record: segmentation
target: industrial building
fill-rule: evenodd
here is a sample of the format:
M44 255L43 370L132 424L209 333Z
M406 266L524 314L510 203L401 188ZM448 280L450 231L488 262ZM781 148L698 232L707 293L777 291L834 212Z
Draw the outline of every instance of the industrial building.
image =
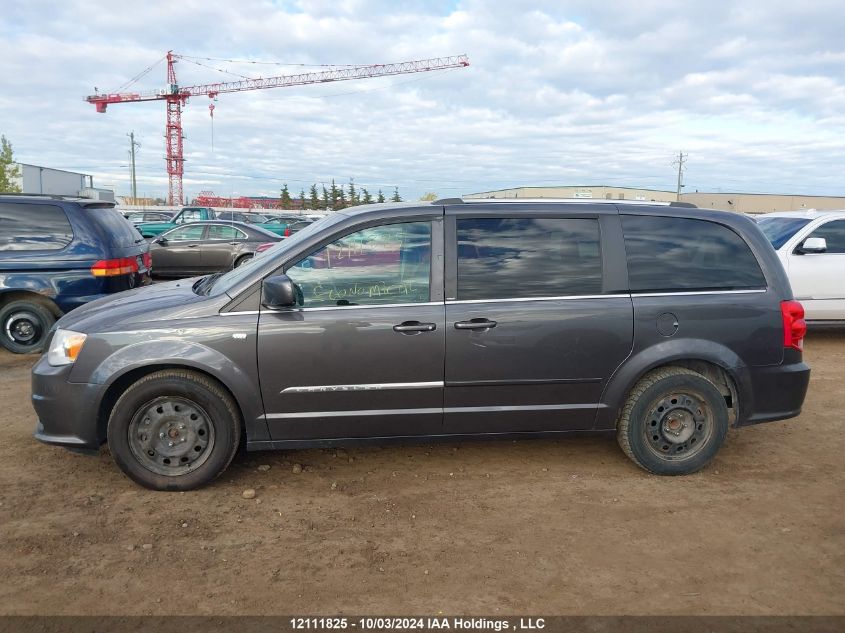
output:
M100 200L114 202L114 191L107 189L95 188L93 184L93 177L87 174L23 163L16 164L20 174L17 183L22 193L29 194L63 195L78 196Z
M731 193L701 192L682 193L679 200L694 204L698 207L727 210L746 213L760 213L809 209L845 209L845 197L778 194ZM677 195L675 191L599 185L585 185L583 186L560 186L520 187L468 194L464 194L464 198L564 198L630 200L668 202L677 200Z

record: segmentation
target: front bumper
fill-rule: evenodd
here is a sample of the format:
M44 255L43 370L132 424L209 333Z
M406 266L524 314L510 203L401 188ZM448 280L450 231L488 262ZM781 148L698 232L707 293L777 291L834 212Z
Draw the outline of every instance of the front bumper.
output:
M106 385L68 382L68 378L73 365L54 367L48 364L45 354L32 369L32 403L38 418L34 437L44 443L78 449L97 450L105 439L104 429L99 429L98 416L100 404Z

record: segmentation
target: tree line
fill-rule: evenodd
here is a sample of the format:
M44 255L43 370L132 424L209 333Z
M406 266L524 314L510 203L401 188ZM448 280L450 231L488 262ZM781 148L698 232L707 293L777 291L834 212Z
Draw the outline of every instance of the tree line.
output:
M337 210L356 205L387 202L387 199L381 189L374 195L365 188L359 188L355 186L354 179L350 179L348 185L339 185L332 179L330 188L323 185L312 184L307 195L305 189L301 190L297 198L291 196L287 183L283 184L280 194L281 208L286 209L298 208L303 209L328 209ZM399 193L398 187L394 187L393 194L388 199L392 202L401 202L402 198Z
M7 193L20 193L21 189L16 180L20 177L20 170L14 161L12 146L5 136L0 135L0 192Z

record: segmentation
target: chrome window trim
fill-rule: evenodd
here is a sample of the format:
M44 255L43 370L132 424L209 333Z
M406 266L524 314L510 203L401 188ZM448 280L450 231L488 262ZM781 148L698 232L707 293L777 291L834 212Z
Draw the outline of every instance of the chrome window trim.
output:
M304 386L292 386L284 389L279 393L311 393L334 392L359 391L385 390L406 389L419 389L440 388L444 387L444 381L431 381L427 382L406 382L384 383L354 384L326 385Z
M701 291L679 291L657 292L633 292L631 297L651 297L676 296L711 295L742 294L755 294L766 293L767 289L762 289L725 290Z
M548 301L565 300L583 300L596 299L619 298L630 298L630 294L604 294L602 295L572 295L562 296L540 297L510 298L488 299L459 300L453 299L447 299L446 304L493 303L518 302Z
M627 294L579 295L544 297L510 298L463 300L447 299L443 302L431 302L361 305L357 306L330 306L310 308L299 308L291 311L305 312L310 311L340 310L426 306L450 305L455 304L532 302L544 301L612 299L623 298L676 296L749 294L760 294L768 292L768 289L724 290L702 291L635 292ZM262 312L255 309L255 311L236 311L219 313L221 316L259 314ZM263 312L284 313L284 310L266 310Z

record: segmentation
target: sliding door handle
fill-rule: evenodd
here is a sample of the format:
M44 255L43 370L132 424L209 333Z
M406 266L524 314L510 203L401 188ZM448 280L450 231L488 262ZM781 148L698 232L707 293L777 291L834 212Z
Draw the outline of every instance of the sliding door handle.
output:
M496 321L483 318L475 318L467 321L459 321L454 323L455 329L462 330L471 330L488 329L496 327L497 323Z

